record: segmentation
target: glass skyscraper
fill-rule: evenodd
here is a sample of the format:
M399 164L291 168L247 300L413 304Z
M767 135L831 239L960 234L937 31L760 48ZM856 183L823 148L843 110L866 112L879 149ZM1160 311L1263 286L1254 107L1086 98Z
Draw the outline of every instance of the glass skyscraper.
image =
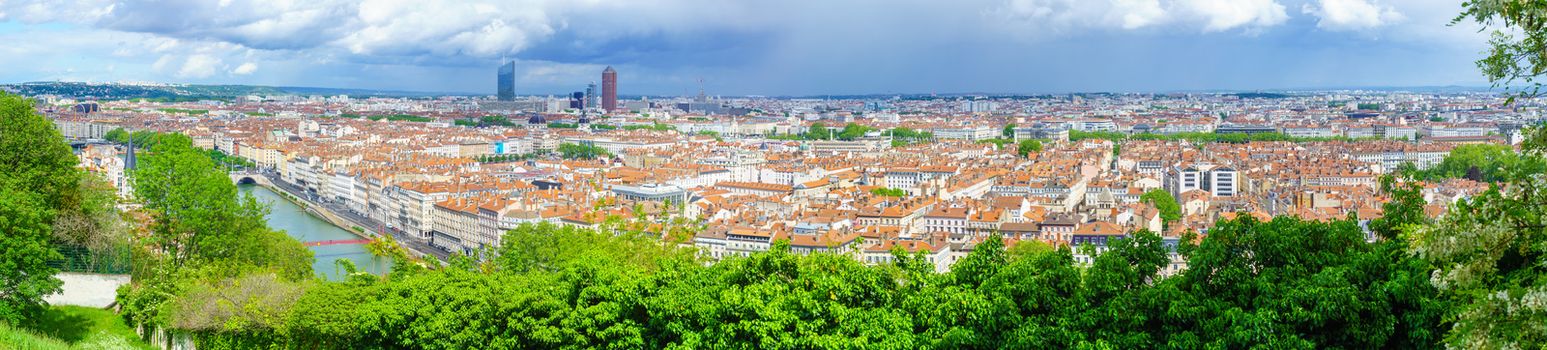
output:
M501 101L513 101L515 98L515 62L511 61L499 68L497 80L497 98Z

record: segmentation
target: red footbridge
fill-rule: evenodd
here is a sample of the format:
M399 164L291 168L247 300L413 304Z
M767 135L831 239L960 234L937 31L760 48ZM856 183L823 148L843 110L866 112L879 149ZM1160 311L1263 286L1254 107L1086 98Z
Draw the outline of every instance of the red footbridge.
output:
M311 247L322 246L341 245L362 244L366 244L371 242L371 240L363 239L354 239L352 240L331 240L323 241L305 242L304 245Z

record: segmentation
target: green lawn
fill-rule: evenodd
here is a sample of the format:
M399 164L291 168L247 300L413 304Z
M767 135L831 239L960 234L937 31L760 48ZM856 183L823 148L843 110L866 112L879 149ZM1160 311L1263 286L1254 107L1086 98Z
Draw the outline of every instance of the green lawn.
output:
M70 345L60 340L35 334L25 330L19 329L0 323L0 349L8 350L15 349L69 349Z
M139 340L132 327L125 324L121 317L109 310L72 306L54 306L42 315L31 321L22 329L0 325L0 350L21 349L156 349Z

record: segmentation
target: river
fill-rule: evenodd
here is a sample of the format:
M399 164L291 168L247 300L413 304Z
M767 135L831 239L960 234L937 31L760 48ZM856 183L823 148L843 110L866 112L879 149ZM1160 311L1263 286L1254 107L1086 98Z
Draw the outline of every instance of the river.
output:
M271 209L266 217L269 227L282 231L302 242L311 242L335 240L360 240L360 236L351 233L307 212L299 206L283 198L277 193L267 188L255 185L246 184L237 186L243 192L252 194L258 201L269 205ZM315 260L313 268L318 274L330 280L339 280L342 275L342 269L335 264L335 260L346 259L353 261L355 265L365 271L379 275L383 274L390 269L392 262L390 258L376 257L368 253L362 244L335 245L308 247L314 252Z

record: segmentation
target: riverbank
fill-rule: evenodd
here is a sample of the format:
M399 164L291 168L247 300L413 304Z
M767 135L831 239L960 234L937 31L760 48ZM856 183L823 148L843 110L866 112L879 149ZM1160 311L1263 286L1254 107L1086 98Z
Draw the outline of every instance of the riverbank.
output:
M317 218L327 222L345 231L365 239L376 239L376 234L369 231L359 224L343 218L321 206L299 198L285 189L279 188L269 184L259 183L254 186L265 188L280 195L280 197L303 209L309 214Z
M328 221L314 211L306 209L306 201L297 202L283 193L266 186L243 184L238 188L269 206L270 210L264 217L269 227L283 232L300 242L322 242L355 241L362 239L360 233L348 231L336 223ZM314 255L313 270L323 277L332 280L340 280L347 274L341 260L347 260L358 269L374 274L383 274L391 270L394 259L374 255L370 253L365 244L347 243L345 244L323 244L306 246Z
M307 200L303 197L299 196L284 184L266 176L268 181L257 181L254 185L271 191L317 218L361 238L374 239L383 234L391 234L384 232L378 232L370 228L376 225L371 223L353 219L348 215L337 213L326 205ZM422 259L431 258L443 262L447 257L443 255L441 251L428 251L421 244L417 245L393 234L401 247L414 257Z

